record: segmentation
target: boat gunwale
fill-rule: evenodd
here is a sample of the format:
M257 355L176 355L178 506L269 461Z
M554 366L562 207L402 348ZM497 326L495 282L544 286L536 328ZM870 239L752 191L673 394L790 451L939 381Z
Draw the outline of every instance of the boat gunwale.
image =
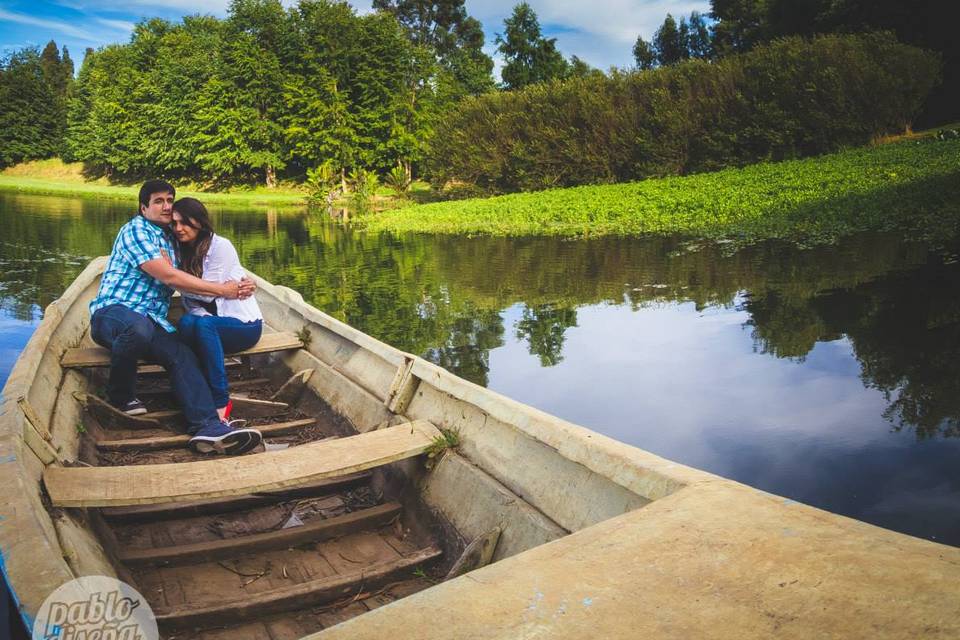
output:
M26 429L33 429L19 405L20 399L29 397L41 360L47 352L51 339L63 321L65 313L103 272L107 259L100 256L91 261L59 298L50 303L44 311L43 318L21 351L0 393L0 484L6 487L0 531L0 569L23 622L31 630L34 616L49 593L76 577L63 556L63 550L51 518L40 499L40 486L29 488L29 474L24 456L37 456L23 439ZM49 527L44 527L42 519L49 521Z

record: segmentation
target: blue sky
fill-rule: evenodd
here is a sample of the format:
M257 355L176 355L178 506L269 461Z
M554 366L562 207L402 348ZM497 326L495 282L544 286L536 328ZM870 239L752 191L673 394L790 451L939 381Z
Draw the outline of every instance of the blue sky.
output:
M229 0L202 2L187 0L127 0L121 3L108 0L0 0L0 49L7 51L33 45L42 47L52 38L60 45L66 45L78 67L86 48L127 41L134 23L144 18L159 17L175 20L186 14L203 13L224 17ZM709 0L601 0L593 2L581 0L529 0L547 36L556 38L558 46L566 57L576 55L593 65L605 69L612 65L624 67L632 64L632 46L638 34L648 39L669 11L675 16L686 15L695 10L709 12ZM503 30L503 20L519 0L467 0L467 11L482 22L487 36L487 50L494 54L493 35ZM359 0L351 3L360 12L370 11L370 0Z

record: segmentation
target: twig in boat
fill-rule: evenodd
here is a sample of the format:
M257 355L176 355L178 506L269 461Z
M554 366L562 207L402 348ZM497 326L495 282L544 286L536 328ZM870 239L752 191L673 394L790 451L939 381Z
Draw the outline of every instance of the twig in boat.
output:
M245 581L241 584L241 588L244 588L250 584L258 580L264 576L270 571L267 570Z
M219 562L216 564L241 577L251 578L245 581L241 585L242 589L250 584L270 573L271 569L271 564L269 560L263 570L257 573L248 573L242 572L235 568L229 566L223 562Z

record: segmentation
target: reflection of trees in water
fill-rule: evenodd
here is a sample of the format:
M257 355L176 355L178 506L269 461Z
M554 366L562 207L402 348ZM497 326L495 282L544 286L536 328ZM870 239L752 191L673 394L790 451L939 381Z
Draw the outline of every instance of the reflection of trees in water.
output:
M445 342L439 346L427 349L423 356L428 360L480 385L486 386L488 381L489 363L489 351L503 345L504 325L499 312L488 310L478 310L471 316L464 316L454 319Z
M746 294L743 308L749 312L750 318L745 324L753 328L752 335L755 351L781 358L786 358L803 361L817 342L834 340L843 336L831 332L824 324L815 309L817 298L790 298L775 290L769 290L759 295Z
M932 263L907 276L897 274L862 287L866 291L854 299L861 304L857 322L853 322L847 332L855 346L856 354L862 366L862 377L867 384L883 391L891 401L884 416L899 428L913 426L921 438L939 435L960 436L960 274L960 264L947 268Z
M568 328L577 326L577 314L575 309L551 304L542 304L532 308L525 307L521 318L516 324L516 335L518 339L527 341L530 354L538 356L541 366L546 367L554 366L563 360L562 350L565 339L565 333Z
M245 265L269 280L299 290L310 303L387 343L420 354L466 378L486 384L490 350L503 344L502 310L519 303L525 310L513 330L545 367L562 362L566 330L576 325L579 305L629 304L633 309L660 303L692 302L697 308L738 305L746 312L757 352L802 360L817 342L849 336L861 365L864 382L890 395L888 418L899 427L915 425L919 435L960 434L960 385L957 294L959 266L929 261L926 247L906 244L894 236L861 236L832 247L802 251L771 243L726 255L720 247L696 245L673 238L601 239L577 242L554 238L467 238L447 236L374 236L337 227L327 220L295 213L248 210L214 214L219 232L233 240ZM18 318L29 319L35 308L56 299L90 257L107 253L117 230L133 211L127 203L0 195L0 224L4 230L0 248L0 307Z
M781 357L803 357L812 349L814 342L848 336L861 367L861 377L866 385L884 392L889 404L883 416L898 429L914 427L919 438L960 435L960 297L960 264L944 265L939 257L931 256L929 261L913 270L887 274L843 290L828 291L805 299L782 300L776 291L753 297L745 306L751 317L755 338L765 351Z

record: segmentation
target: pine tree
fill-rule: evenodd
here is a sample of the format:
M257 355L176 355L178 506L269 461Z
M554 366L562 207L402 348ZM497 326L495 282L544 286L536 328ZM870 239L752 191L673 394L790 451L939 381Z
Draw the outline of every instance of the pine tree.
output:
M657 60L656 54L651 45L639 35L633 47L633 54L638 68L642 70L650 69L656 66Z
M498 49L505 61L501 74L505 87L509 89L518 89L535 83L566 76L569 72L568 64L556 47L556 39L547 39L542 36L537 16L528 3L522 2L514 7L512 15L504 20L505 33L496 37Z
M27 48L15 52L0 63L0 166L5 166L26 160L46 158L56 154L62 141L63 114L59 98L44 68L49 61L43 59L36 49ZM61 63L55 45L56 63Z
M653 47L656 54L658 63L662 66L676 63L689 57L684 33L687 29L685 20L681 20L682 31L670 13L666 17L660 28L655 32L653 40Z

